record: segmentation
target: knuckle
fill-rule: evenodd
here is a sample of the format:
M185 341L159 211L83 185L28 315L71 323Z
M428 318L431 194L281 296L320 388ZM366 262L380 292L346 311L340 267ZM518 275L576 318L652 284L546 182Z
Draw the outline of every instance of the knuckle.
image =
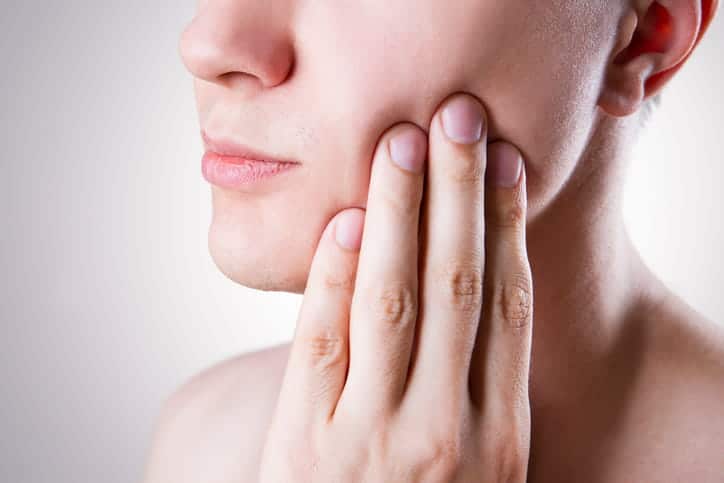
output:
M368 430L359 432L364 436L364 441L357 445L356 452L360 455L357 460L364 460L373 464L383 464L396 458L395 450L397 446L389 429L390 424L389 417L384 417L376 422L367 421Z
M426 437L424 446L418 454L418 465L425 469L426 474L435 475L434 481L453 481L460 471L464 458L462 443L461 438L457 435L451 434L448 436Z
M508 326L515 328L522 328L530 324L532 316L532 288L530 277L527 273L515 273L515 274L499 281L495 289L492 294L492 300L493 306L498 312L503 323Z
M491 202L492 206L487 220L488 225L493 228L500 229L521 229L524 225L526 217L526 210L525 201L519 189L512 197L504 202Z
M497 463L497 481L513 483L520 483L526 481L526 477L529 457L529 438L525 435L526 433L511 429L506 432L506 436L500 438L496 441L494 453L489 460Z
M321 331L308 336L302 339L303 350L307 357L309 364L320 372L325 372L344 363L346 359L346 339L343 335L330 331Z
M276 452L280 455L280 459L285 462L287 469L286 473L292 475L301 475L310 473L310 469L314 467L314 463L318 458L315 452L308 449L308 445L304 445L299 443L291 444L287 443L277 444Z
M334 292L338 291L349 292L353 291L355 284L356 272L328 272L323 275L322 280L323 289Z
M464 186L469 186L482 185L485 169L484 163L476 156L476 152L466 153L462 154L455 154L453 162L446 163L444 166L445 175L451 181L456 184Z
M296 478L300 475L312 475L319 466L326 452L325 444L326 440L318 428L311 428L307 431L290 433L285 425L276 420L271 423L266 444L265 450L273 443L273 454L272 458L276 461L282 461L284 465L264 465L264 470L275 476L269 479L273 481L293 481L292 474ZM260 478L266 482L267 478ZM267 450L263 452L269 454Z
M368 306L373 311L373 315L386 327L403 328L413 324L417 318L418 305L417 298L410 285L403 282L389 282L373 289L369 298L370 302Z
M483 272L482 263L464 262L453 260L437 270L434 277L438 284L439 292L451 308L465 314L474 314L482 305Z
M387 210L391 211L400 217L405 218L418 215L420 209L422 190L416 190L411 187L405 188L402 183L390 189L385 189L378 192ZM410 193L412 191L416 192L414 196Z

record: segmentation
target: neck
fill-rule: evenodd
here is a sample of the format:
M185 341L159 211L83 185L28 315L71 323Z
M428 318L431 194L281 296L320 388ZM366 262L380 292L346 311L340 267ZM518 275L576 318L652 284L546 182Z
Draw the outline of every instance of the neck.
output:
M628 328L642 308L663 294L662 285L642 261L625 228L622 207L623 190L627 160L638 129L635 115L625 119L599 118L587 148L568 181L551 203L527 224L527 245L533 280L534 329L530 385L531 402L534 407L561 406L582 397L597 374L605 373L623 340Z

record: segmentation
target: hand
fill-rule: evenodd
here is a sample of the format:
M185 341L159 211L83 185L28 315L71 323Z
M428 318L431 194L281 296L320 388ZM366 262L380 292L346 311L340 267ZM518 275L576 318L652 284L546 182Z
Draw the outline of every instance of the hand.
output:
M374 155L367 210L350 209L337 214L324 231L313 260L274 417L267 433L260 470L261 483L455 482L522 482L526 480L530 435L528 384L532 322L532 284L525 239L527 204L524 164L517 149L505 142L488 143L484 107L473 97L462 93L448 98L432 119L429 139L423 130L407 122L394 126L382 137ZM514 187L493 186L493 179L513 178ZM392 161L392 154L411 170L402 169ZM335 231L350 249L335 244ZM456 139L447 138L443 124Z

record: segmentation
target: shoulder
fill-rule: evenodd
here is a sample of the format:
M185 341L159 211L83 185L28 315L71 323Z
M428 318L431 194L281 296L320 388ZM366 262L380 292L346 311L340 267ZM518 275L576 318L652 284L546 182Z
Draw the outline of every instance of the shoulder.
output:
M673 295L669 300L661 304L651 323L656 325L650 329L652 353L655 362L673 376L678 376L681 383L700 384L711 391L717 391L724 397L724 321L715 322L703 315L678 296Z
M677 296L672 295L647 320L641 349L642 358L631 404L626 413L625 420L629 444L622 445L619 450L630 457L635 454L638 468L645 469L651 475L663 470L662 481L719 481L724 473L724 462L721 458L721 443L724 437L724 326L705 317Z
M284 344L230 358L204 370L191 378L169 396L163 405L156 422L152 443L145 469L145 483L195 483L201 481L228 482L235 481L253 481L265 434L272 417L288 354L289 344Z

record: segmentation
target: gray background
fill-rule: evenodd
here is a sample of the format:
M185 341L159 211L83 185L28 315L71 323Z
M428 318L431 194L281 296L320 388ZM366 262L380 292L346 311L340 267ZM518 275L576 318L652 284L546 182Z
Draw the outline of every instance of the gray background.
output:
M193 1L4 1L0 20L2 173L0 177L0 265L3 275L0 290L0 374L3 391L0 407L0 482L128 482L140 480L155 417L164 398L190 375L230 355L288 340L301 300L297 295L257 292L231 283L216 270L206 250L206 236L210 215L209 187L200 176L201 149L191 82L177 55L177 37L195 10ZM722 90L724 31L720 18L684 69L667 87L663 105L637 149L626 187L626 217L632 236L653 269L692 305L711 318L724 321L722 258L722 116L724 105Z

